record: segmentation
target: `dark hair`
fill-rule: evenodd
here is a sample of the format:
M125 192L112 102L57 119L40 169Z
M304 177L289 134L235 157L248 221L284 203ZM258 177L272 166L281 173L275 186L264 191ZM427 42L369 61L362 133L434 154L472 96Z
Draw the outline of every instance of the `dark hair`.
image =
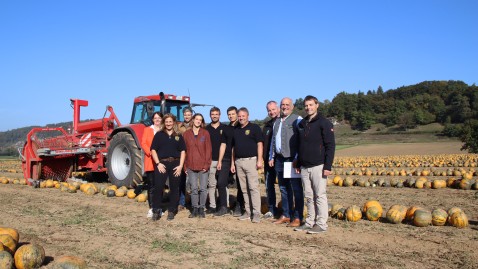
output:
M192 109L190 107L186 107L184 108L182 113L184 114L184 113L188 112L192 113Z
M220 109L217 107L215 106L210 109L210 113L213 112L217 111L218 112L220 113Z
M238 111L238 112L242 112L240 111L247 113L249 116L249 112L247 108L245 107L241 107Z
M199 116L203 119L202 120L200 128L205 128L206 126L204 117L201 113L197 113L193 115L192 120L193 122L194 120L197 116Z
M233 106L230 106L227 110L227 114L228 112L234 110L237 114L238 110L237 107Z
M271 105L269 104L273 104L277 105L277 102L273 100L269 101L268 101L266 105L266 110L267 108L267 106Z
M154 112L151 117L152 120L156 114L157 115L160 116L161 120L163 118L163 114L160 112Z
M312 100L316 103L314 104L319 104L319 102L317 98L313 96L309 95L307 95L304 99L304 105L306 101L310 101Z

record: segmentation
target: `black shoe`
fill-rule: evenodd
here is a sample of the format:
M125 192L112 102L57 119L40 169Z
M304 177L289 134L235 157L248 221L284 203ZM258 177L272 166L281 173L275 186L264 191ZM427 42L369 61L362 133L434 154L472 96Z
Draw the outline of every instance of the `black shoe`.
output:
M162 214L162 213L161 209L153 209L152 221L156 221L160 219Z
M201 218L205 218L206 217L205 214L204 208L199 208L199 210L198 217Z
M218 217L220 216L223 216L228 213L227 208L225 207L220 207L219 210L213 215Z
M198 217L198 208L193 208L193 209L190 215L187 217L192 218Z
M173 212L168 212L167 220L170 221L172 221L174 219L175 215Z
M234 208L233 215L234 217L238 217L242 215L242 211L240 206L238 205Z
M215 214L216 212L216 208L210 208L206 210L206 214Z
M144 188L143 184L140 184L136 186L134 192L136 195L136 196L142 193L142 192Z

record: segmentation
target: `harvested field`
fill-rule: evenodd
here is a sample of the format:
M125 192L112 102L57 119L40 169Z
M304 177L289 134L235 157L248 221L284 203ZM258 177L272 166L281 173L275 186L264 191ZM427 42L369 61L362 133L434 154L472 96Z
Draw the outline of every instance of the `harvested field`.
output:
M189 219L186 211L181 211L173 222L167 222L164 217L157 222L148 221L145 216L148 205L125 198L108 198L100 194L89 196L82 193L69 194L55 189L36 189L26 186L9 184L0 186L0 225L17 228L21 234L20 243L35 242L41 244L45 249L49 262L62 255L77 255L86 259L91 268L211 268L261 268L268 267L334 268L478 268L478 233L477 229L478 205L475 191L448 189L435 190L431 189L421 190L413 189L342 187L331 186L328 191L329 202L349 206L353 204L361 206L367 198L379 199L386 211L392 204L417 205L430 209L439 208L461 207L470 217L471 228L459 229L450 226L440 227L432 226L421 228L406 224L393 224L363 220L353 223L333 219L329 219L329 230L326 234L312 235L294 231L290 228L275 225L265 220L258 224L240 221L232 217L215 217L209 216L205 219Z
M0 225L18 229L20 233L20 243L34 242L44 246L47 258L43 268L51 268L55 258L65 255L74 255L84 258L91 268L292 268L478 268L478 191L446 188L442 189L425 189L378 187L348 187L328 186L328 203L338 203L346 207L353 205L362 206L367 199L376 199L383 205L385 215L388 208L394 204L409 206L416 205L429 209L459 207L466 213L470 221L470 227L463 229L447 226L416 227L410 224L390 224L383 218L378 222L372 222L362 219L357 222L329 219L329 230L326 234L312 235L294 231L284 225L275 225L266 219L258 224L238 220L232 216L216 217L209 215L204 219L189 219L187 211L182 211L169 223L164 217L155 223L146 218L147 204L123 197L107 197L101 194L90 196L81 192L75 193L61 192L55 188L35 189L28 186L9 184L0 184ZM452 151L456 144L440 147L433 143L406 145L379 145L367 150L377 155L384 152L390 146L395 147L386 154L401 150L399 155L416 154L433 154L437 148L442 148L435 153L462 153ZM337 151L338 156L350 156L355 149L355 155L364 155L364 149L373 145L364 145ZM0 176L21 177L18 173L0 173ZM233 202L235 190L231 188L231 196ZM277 199L281 195L276 185ZM265 197L263 183L261 193Z

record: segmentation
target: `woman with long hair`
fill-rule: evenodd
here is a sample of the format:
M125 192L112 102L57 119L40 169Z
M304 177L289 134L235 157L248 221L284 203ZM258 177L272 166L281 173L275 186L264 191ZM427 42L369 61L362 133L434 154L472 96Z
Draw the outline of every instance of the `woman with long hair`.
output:
M185 164L185 170L187 174L191 188L191 197L192 211L189 217L191 218L196 217L205 218L205 210L207 195L208 173L212 160L212 147L209 133L205 128L205 123L204 118L200 113L193 115L192 122L192 128L185 131L183 135L185 141L187 154Z
M163 120L164 124L164 128L155 134L151 147L151 154L155 164L154 173L154 183L151 191L153 215L152 218L153 221L159 220L162 214L162 210L160 204L163 198L164 189L166 181L169 177L169 200L167 221L173 220L177 211L179 199L179 189L180 177L183 167L186 155L185 151L186 149L183 138L177 129L176 117L169 113L164 115Z

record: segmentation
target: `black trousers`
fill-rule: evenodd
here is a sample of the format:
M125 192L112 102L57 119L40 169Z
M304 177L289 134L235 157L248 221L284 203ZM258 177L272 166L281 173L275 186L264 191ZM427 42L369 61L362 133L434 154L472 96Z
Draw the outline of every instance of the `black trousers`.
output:
M244 198L241 187L240 182L238 178L237 173L234 174L231 176L235 177L235 179L237 186L237 191L236 204L237 202L242 210L243 209L245 208L245 203ZM237 208L237 204L236 205Z
M144 180L144 189L146 189L148 193L148 202L149 208L152 208L152 195L151 190L154 183L154 171L147 171L149 172L145 172L146 176Z
M231 160L222 160L222 165L221 170L217 171L217 185L219 197L219 201L217 209L218 208L223 207L227 207L227 199L230 197L227 197L227 191L226 189L228 185L229 181L229 177L231 164Z
M151 190L152 202L152 206L153 210L158 210L163 199L164 190L166 181L169 176L169 197L168 212L176 212L177 210L179 199L179 190L180 176L178 177L174 176L174 168L178 166L180 162L179 160L175 160L170 162L166 161L160 162L166 166L166 172L161 174L155 165L154 179Z

